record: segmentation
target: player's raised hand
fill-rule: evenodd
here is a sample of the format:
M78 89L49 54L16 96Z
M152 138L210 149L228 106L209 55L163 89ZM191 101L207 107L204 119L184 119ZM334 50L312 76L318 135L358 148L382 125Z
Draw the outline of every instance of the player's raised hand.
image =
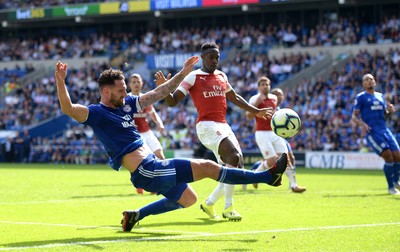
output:
M199 61L199 57L196 55L197 56L192 56L186 60L183 67L181 71L185 76L190 73L193 69L193 68L197 63Z
M390 103L387 105L387 109L389 113L394 113L395 112L395 108L393 104Z
M63 63L59 61L56 64L55 73L55 77L57 81L64 81L66 77L67 73L67 67L68 67L67 63Z
M165 77L162 71L157 71L154 75L155 78L154 81L156 84L156 86L159 86L164 83L171 78L171 73L168 73L167 77Z
M273 109L271 107L259 109L260 110L256 115L257 117L267 119L267 118L271 118L273 114Z

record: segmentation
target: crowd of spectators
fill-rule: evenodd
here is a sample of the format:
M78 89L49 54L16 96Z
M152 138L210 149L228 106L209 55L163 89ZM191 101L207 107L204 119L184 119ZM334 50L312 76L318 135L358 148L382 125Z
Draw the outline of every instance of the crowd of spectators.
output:
M262 24L258 26L244 25L232 27L224 27L184 28L173 30L163 29L159 31L149 31L138 36L128 32L111 32L100 34L93 30L69 31L65 28L60 35L44 36L32 36L26 37L12 36L5 40L0 41L0 61L23 60L30 60L74 58L93 56L111 56L124 52L127 59L144 59L145 54L154 53L159 54L172 53L199 52L202 43L209 41L215 41L224 50L235 46L243 51L252 51L256 53L267 52L268 48L276 46L295 47L332 46L339 45L385 43L400 42L400 16L385 16L380 23L362 23L352 17L342 16L336 19L325 18L323 22L312 27L303 27L299 25L287 24Z
M360 131L350 124L353 98L361 89L361 78L364 73L371 72L379 84L378 91L385 93L385 98L395 104L399 105L400 55L400 48L394 48L386 53L377 51L373 54L361 50L345 68L333 71L330 75L314 81L306 79L284 90L287 98L281 106L295 109L302 116L303 127L299 134L290 139L290 143L296 150L332 150L355 151L365 150L365 143L360 140ZM337 45L329 37L340 38L342 29L350 32L342 36L352 38L351 32L357 27L354 22L339 19L335 26L331 23L323 25L328 34L316 35L315 44L310 43L309 39L297 40L293 43L282 42L285 34L282 30L301 31L305 29L289 29L290 25L277 28L272 25L268 28L242 27L231 29L184 30L175 32L164 31L160 34L148 32L139 40L132 40L130 36L125 34L123 47L115 50L128 52L127 57L143 58L146 53L158 53L199 51L200 44L206 41L216 41L223 49L235 46L238 50L237 56L221 65L221 69L226 73L235 90L247 100L257 92L257 79L264 74L271 78L274 86L283 80L317 62L323 55L315 57L305 54L295 54L285 55L279 59L268 57L263 45L273 37L275 42L290 46ZM56 94L54 76L49 76L36 81L30 80L28 84L11 95L6 96L0 112L0 129L22 130L30 125L61 114ZM24 157L21 161L32 162L76 163L96 163L106 161L106 156L102 147L90 133L90 129L82 128L83 134L66 134L61 137L47 138L33 138L31 142L32 148L28 158ZM179 107L169 108L161 101L155 105L165 125L165 132L158 136L165 149L197 149L199 144L194 127L196 116L190 99L185 99ZM105 63L93 63L78 70L71 65L67 82L72 101L86 105L99 101L96 79L100 72L109 66ZM50 41L57 41L52 48L61 53L43 53L40 48L37 55L57 55L55 59L82 56L81 54L68 53L70 46L66 46L64 51L59 49L64 41L69 45L77 42L90 48L99 41L111 41L112 35L104 35L103 40L96 37L89 38L86 42L70 40L60 37L36 41L24 48L13 48L5 42L0 43L0 55L12 51L37 50ZM227 115L227 119L242 146L243 150L257 150L253 132L253 122L246 120L244 113L230 106ZM380 28L371 32L381 32L385 30L399 30L400 20L395 17L384 21ZM393 121L388 122L396 134L400 129L398 113ZM144 91L154 87L151 76L144 77L145 85ZM362 36L354 36L355 40L344 40L344 43L360 43ZM385 36L392 41L398 41L398 32ZM30 57L36 53L32 51L24 55ZM7 139L11 143L16 144L16 139ZM377 33L372 36L376 38L383 37ZM315 33L310 30L309 36ZM119 36L115 41L121 41ZM329 35L332 30L336 33ZM69 132L77 130L73 128Z
M155 32L149 31L136 40L131 44L126 52L126 58L140 58L149 53L171 53L198 52L202 43L209 41L215 41L223 49L235 47L244 51L251 51L255 53L267 52L269 48L278 46L289 47L335 46L340 45L364 44L387 43L400 42L400 20L399 16L394 15L392 16L385 16L381 22L373 23L362 22L352 17L341 16L336 19L325 18L321 23L311 27L289 24L261 24L258 26L245 25L233 27L203 28L186 28L174 30L170 30L164 29L159 32Z
M51 75L38 80L30 80L22 87L16 89L16 92L5 96L4 102L1 103L0 118L0 129L11 130L20 130L29 126L50 118L59 116L61 113L58 102L56 91L55 78ZM68 79L71 98L76 102L87 104L97 102L98 98L97 82L96 81L100 72L108 67L106 63L87 63L84 68L78 69L71 66Z
M400 53L400 48L395 48L386 53L377 51L373 54L361 50L343 69L331 71L330 75L319 78L315 82L306 79L285 90L286 98L281 107L292 107L302 118L303 126L299 134L288 140L295 150L357 151L366 151L366 145L360 136L361 132L350 123L353 101L356 94L362 90L361 83L362 76L367 72L373 73L378 83L377 90L385 93L385 98L392 103L399 104L400 91L397 84L400 79L400 61L398 57ZM98 163L106 160L106 156L102 147L92 134L90 129L81 125L68 131L60 138L32 138L32 149L29 159L23 159L33 162L76 163ZM200 145L195 130L196 114L192 108L191 101L189 97L176 107L169 107L161 101L154 106L165 124L165 129L162 135L156 132L162 144L165 149L198 149ZM71 96L74 101L88 105L98 101L98 94L95 79L96 74L107 65L94 64L81 69L72 71L68 80ZM254 122L247 120L243 112L229 107L227 119L241 144L242 150L257 150L255 143L253 131ZM46 99L46 106L41 106L49 109L53 105L53 111L49 114L60 113L54 90L54 81L50 78L46 85L40 83L35 89L42 89L49 94ZM251 79L251 85L244 85L248 92L239 91L247 101L250 96L257 92L256 79ZM399 112L392 120L387 122L400 139ZM151 87L146 81L144 91ZM234 87L239 87L236 82L231 82ZM228 70L228 78L233 77ZM156 128L151 121L151 127ZM6 111L11 110L10 106Z
M74 32L63 31L63 34L45 37L41 36L20 37L16 36L11 37L6 40L0 40L0 59L2 62L17 61L53 60L73 58L80 58L106 56L110 58L128 49L128 48L133 38L133 33L109 33L99 34L91 30L84 30L80 33Z
M400 75L400 48L394 48L385 54L377 50L372 54L365 51L361 51L348 63L346 67L337 71L332 71L330 75L319 79L315 82L308 80L297 84L289 89L285 90L287 98L282 105L284 107L290 107L297 111L301 116L303 123L303 128L298 135L289 140L294 149L303 150L324 150L347 151L358 151L365 148L365 142L362 141L360 128L355 128L350 122L353 104L356 94L362 91L362 76L366 73L372 73L375 77L377 84L376 90L384 94L386 101L395 104L397 112L388 123L388 124L400 142L400 108L399 103L400 91L399 87Z

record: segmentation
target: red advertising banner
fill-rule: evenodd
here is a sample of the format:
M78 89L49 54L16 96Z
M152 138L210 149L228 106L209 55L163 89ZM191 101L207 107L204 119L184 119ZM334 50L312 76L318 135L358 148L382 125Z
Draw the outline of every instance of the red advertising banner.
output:
M261 2L258 0L204 0L202 1L202 5L203 7L214 6L218 6L233 5L244 4L257 3Z

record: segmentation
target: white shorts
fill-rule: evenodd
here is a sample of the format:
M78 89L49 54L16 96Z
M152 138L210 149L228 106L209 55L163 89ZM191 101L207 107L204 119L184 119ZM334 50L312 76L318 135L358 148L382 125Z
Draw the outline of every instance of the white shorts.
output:
M223 123L211 121L201 121L196 124L196 131L199 139L202 144L213 152L219 163L221 163L221 159L218 153L219 145L223 139L228 138L234 145L240 154L242 154L240 146L238 141L231 128L227 123Z
M153 153L157 150L162 150L162 147L159 141L155 135L151 130L149 130L147 131L139 134L144 138L144 141Z
M273 131L256 131L255 134L255 139L258 146L262 154L264 159L268 159L272 157L277 155L277 153L287 153L288 151L285 141L282 137L277 136Z

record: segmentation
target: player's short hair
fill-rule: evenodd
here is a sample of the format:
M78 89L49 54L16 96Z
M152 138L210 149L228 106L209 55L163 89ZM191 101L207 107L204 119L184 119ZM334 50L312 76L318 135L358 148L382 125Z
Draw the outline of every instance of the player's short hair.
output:
M109 69L103 71L100 75L98 79L99 88L100 90L105 86L111 86L115 85L115 80L123 80L126 78L121 70L109 68Z
M142 82L142 78L140 74L136 73L132 74L129 78L129 82L132 78L136 78L139 79L140 82Z
M373 75L370 73L366 73L368 74L364 74L362 78L362 82L363 81L368 77L372 77L370 78L374 79Z
M276 95L276 93L282 93L283 95L283 93L282 89L278 88L273 88L271 91L271 93Z
M263 76L259 78L257 82L258 86L260 86L262 80L263 81L267 81L269 84L271 82L270 79L265 76Z
M204 43L201 47L201 52L202 54L209 49L215 49L219 50L219 47L216 43L212 42L206 42L208 43Z

